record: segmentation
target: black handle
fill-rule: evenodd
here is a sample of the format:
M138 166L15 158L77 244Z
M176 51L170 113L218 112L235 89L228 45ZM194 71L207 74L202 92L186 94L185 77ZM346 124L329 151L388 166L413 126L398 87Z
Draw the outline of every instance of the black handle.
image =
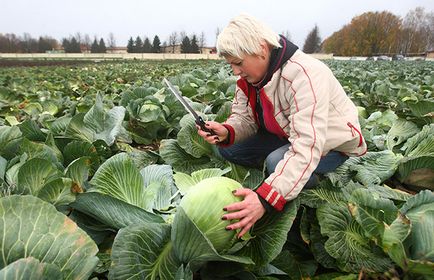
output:
M212 135L216 135L216 133L211 129L209 129L207 128L205 123L203 119L199 116L196 120L196 123L199 127L200 125L201 130L211 134Z

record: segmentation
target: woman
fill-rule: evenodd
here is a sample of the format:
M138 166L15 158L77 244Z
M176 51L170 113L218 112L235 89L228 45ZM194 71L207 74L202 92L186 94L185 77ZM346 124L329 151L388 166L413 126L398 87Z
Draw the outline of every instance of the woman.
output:
M267 210L282 210L286 202L296 198L304 186L312 186L316 184L316 175L332 171L346 160L350 156L359 156L366 153L367 147L360 130L356 106L346 95L342 87L326 65L301 51L284 37L278 35L251 16L241 15L231 20L227 27L222 31L217 40L217 51L231 66L234 74L239 76L230 117L222 124L210 121L205 126L214 131L213 135L199 129L198 133L208 142L219 145L219 150L222 156L232 162L248 166L261 166L265 159L268 176L262 184L254 191L248 188L239 189L233 195L244 197L243 201L226 206L224 210L228 212L221 219L238 221L228 226L227 230L241 229L237 237L244 235Z

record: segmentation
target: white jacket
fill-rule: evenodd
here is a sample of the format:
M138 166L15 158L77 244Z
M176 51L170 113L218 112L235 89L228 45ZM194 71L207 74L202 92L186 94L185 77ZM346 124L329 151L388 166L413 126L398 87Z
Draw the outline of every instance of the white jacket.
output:
M298 195L317 166L321 157L325 155L332 150L341 152L349 156L359 156L365 154L367 150L367 146L360 131L357 109L331 71L325 64L301 51L297 50L287 62L273 74L271 79L260 91L260 95L266 129L270 132L287 139L291 144L283 159L279 162L274 171L256 191L262 197L276 209L281 211L287 201L294 199ZM256 103L256 89L241 77L237 82L237 86L230 116L224 124L230 133L229 145L245 139L255 134L258 129L258 120L255 109Z

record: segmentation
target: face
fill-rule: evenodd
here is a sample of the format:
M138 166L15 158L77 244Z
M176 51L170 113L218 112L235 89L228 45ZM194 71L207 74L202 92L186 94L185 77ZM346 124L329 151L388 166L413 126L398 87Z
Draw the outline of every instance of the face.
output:
M229 56L225 56L226 62L231 65L234 75L240 76L245 79L250 83L253 84L257 83L262 80L265 75L268 68L269 58L268 54L264 56L260 55L244 55L242 59L235 57Z

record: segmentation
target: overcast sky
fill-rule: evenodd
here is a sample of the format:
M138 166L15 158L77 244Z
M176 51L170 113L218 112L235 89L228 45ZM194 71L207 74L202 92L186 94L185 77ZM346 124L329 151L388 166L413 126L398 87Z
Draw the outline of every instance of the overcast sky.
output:
M206 1L181 0L177 1L165 0L73 0L37 0L0 0L0 33L14 33L21 36L25 31L35 37L46 34L60 40L78 32L95 37L107 39L110 32L114 33L117 46L126 46L129 37L146 36L152 39L155 35L159 36L161 41L167 41L170 33L184 31L189 35L193 33L199 34L203 31L206 36L206 45L210 46L214 45L216 29L225 27L231 18L241 13L247 13L255 16L279 33L289 31L292 41L301 47L308 33L317 24L319 28L321 39L326 38L346 24L350 22L353 17L369 11L389 11L398 16L404 17L411 10L419 6L425 8L425 12L434 12L434 0L303 0L299 1L283 0L228 0Z

